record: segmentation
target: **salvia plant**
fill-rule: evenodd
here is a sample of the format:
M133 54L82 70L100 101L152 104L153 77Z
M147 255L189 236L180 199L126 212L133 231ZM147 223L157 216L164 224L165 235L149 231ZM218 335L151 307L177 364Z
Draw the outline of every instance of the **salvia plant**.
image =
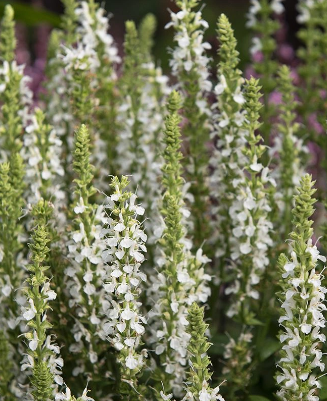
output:
M5 6L0 26L0 401L274 401L317 401L327 399L325 311L325 264L327 251L326 180L327 0L299 0L298 5L298 49L285 42L287 27L283 0L251 0L247 19L251 43L248 52L250 63L243 71L237 38L227 15L217 15L216 40L208 35L202 0L175 0L167 14L172 41L167 51L170 66L164 71L151 52L155 44L156 18L150 13L139 22L126 21L123 41L110 34L110 16L96 0L63 0L64 10L59 27L50 33L41 90L35 90L34 81L20 60L13 6ZM217 47L217 57L210 51Z

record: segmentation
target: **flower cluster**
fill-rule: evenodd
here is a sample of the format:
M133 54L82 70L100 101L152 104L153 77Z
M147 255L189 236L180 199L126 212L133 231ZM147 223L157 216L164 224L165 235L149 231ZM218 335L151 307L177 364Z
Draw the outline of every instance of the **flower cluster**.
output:
M24 230L22 223L19 221L22 212L21 209L24 205L23 194L24 189L23 178L23 165L22 160L18 154L11 158L11 163L0 163L0 281L0 333L5 352L1 358L0 374L5 396L10 397L14 394L18 397L22 395L18 383L21 383L19 363L21 358L21 347L12 348L11 344L15 344L17 336L20 334L19 319L21 305L25 303L25 298L20 290L25 277L25 267L26 263L24 255L22 242Z
M208 368L211 362L207 354L207 352L210 346L205 335L208 325L204 323L204 311L194 302L189 309L189 313L187 319L189 323L187 330L191 337L188 347L189 365L188 378L184 388L186 393L182 400L185 401L191 400L200 401L224 401L224 398L219 394L220 386L213 388L210 385L211 373ZM160 400L168 401L172 398L172 394L167 396L163 391L160 391Z
M131 180L133 187L144 206L148 211L148 219L144 225L148 236L149 251L148 260L153 265L153 244L158 237L156 229L160 223L160 218L157 206L160 193L160 187L158 178L162 162L160 155L162 151L162 135L165 99L170 90L168 86L168 77L162 74L161 68L155 66L149 55L149 49L144 49L144 43L140 40L147 36L146 44L150 39L151 30L146 34L145 30L138 32L133 22L129 21L126 25L125 48L125 59L121 90L123 101L118 111L117 120L119 127L119 142L117 148L117 155L118 169L121 174L133 174Z
M107 216L103 225L102 234L106 247L102 254L102 258L105 264L106 273L103 278L105 294L105 300L101 306L106 317L102 327L103 335L108 338L110 342L119 353L120 370L122 377L127 385L126 389L122 384L121 394L130 393L130 386L136 390L137 386L136 375L144 368L146 351L140 350L141 338L145 331L146 320L141 311L140 296L143 284L147 278L140 268L145 259L144 255L146 248L145 244L147 237L143 230L141 223L137 220L138 216L143 216L145 209L136 203L136 195L125 190L129 183L127 177L123 176L120 181L117 176L112 178L111 186L113 190L112 195L108 196L104 206Z
M26 191L25 196L29 204L36 204L41 197L44 199L50 199L57 208L64 205L65 201L65 194L61 189L63 181L64 171L61 161L62 142L57 135L55 130L51 126L45 122L45 115L41 109L35 109L31 122L25 129L25 133L23 139L23 146L21 154L26 166Z
M282 95L282 102L279 107L280 111L280 122L278 125L278 133L274 138L274 143L273 147L269 149L269 153L274 159L276 165L272 173L272 176L278 184L275 196L280 214L280 222L283 221L284 234L288 235L291 223L291 211L292 201L296 187L300 184L300 180L304 173L304 164L303 160L308 152L307 147L303 144L303 140L297 136L300 126L295 120L296 117L295 110L297 103L294 98L295 96L289 68L284 65L278 70L278 89Z
M237 190L237 195L230 209L230 214L234 222L233 235L233 242L231 246L231 257L235 264L231 267L236 270L236 276L233 285L227 288L226 293L234 293L235 300L227 313L229 316L240 315L243 322L249 322L250 316L247 316L248 308L242 307L243 303L250 302L250 299L259 299L259 293L256 288L265 269L269 263L268 250L272 245L271 232L273 227L269 219L270 207L266 190L267 183L275 184L274 180L269 177L269 170L259 162L265 150L265 146L259 144L261 137L255 134L260 125L258 121L261 105L259 101L260 96L258 81L252 78L246 82L244 93L246 102L244 106L246 113L244 127L247 131L245 138L250 147L244 145L243 152L247 159L244 168L242 177L234 180L234 185Z
M217 100L213 105L212 110L213 129L210 135L216 144L209 162L213 172L210 176L210 192L212 204L211 210L214 235L214 245L216 249L216 257L219 258L220 273L221 277L224 272L225 259L229 257L230 240L232 236L233 223L229 212L232 204L235 191L233 182L243 176L242 170L246 163L246 159L242 151L244 147L246 132L243 127L244 119L244 113L242 106L245 100L241 88L243 81L241 72L238 68L238 53L236 49L236 40L227 17L223 13L218 20L217 32L220 45L219 53L220 59L218 67L218 73L219 81L214 90Z
M16 45L14 34L13 11L11 6L6 6L5 13L1 23L1 31L2 41L7 44L1 49L4 53L1 53L2 61L0 68L0 101L2 102L1 111L0 140L1 149L0 156L0 160L7 161L10 156L19 152L22 146L21 132L28 122L30 118L29 114L33 96L33 94L28 87L29 77L24 74L24 65L18 65L13 56Z
M42 199L33 208L32 213L35 217L35 227L33 231L32 244L30 245L31 255L31 264L27 266L30 275L26 282L30 285L25 289L27 297L27 304L22 311L22 317L26 322L28 330L24 335L27 340L28 349L22 365L22 370L29 369L32 371L31 383L32 385L32 394L35 401L42 401L50 399L57 390L57 385L62 385L61 369L63 365L63 361L59 354L59 347L54 344L48 331L52 327L47 318L47 311L50 307L48 302L55 299L57 295L54 290L51 289L49 280L45 274L45 272L49 267L45 264L48 260L50 236L47 227L47 223L51 217L52 211L51 206Z
M191 213L194 224L193 236L195 246L201 246L208 230L206 222L206 202L208 193L207 182L207 151L205 145L209 136L209 117L211 113L207 98L212 86L209 76L209 59L206 53L211 47L209 43L204 41L204 32L208 28L208 24L202 17L201 11L193 11L199 5L199 0L176 0L176 5L181 8L177 13L171 12L171 22L167 24L165 28L173 27L175 31L174 39L176 46L172 51L172 56L170 62L172 72L178 79L177 89L181 91L183 98L184 115L187 121L183 129L188 145L188 162L186 166L187 181L191 184L190 191L194 199L191 205Z
M316 270L318 261L326 262L326 258L320 255L316 245L313 245L312 238L313 230L311 217L314 211L313 205L316 201L312 196L316 190L312 188L314 183L309 175L305 175L301 180L301 184L295 197L295 206L293 210L293 221L294 227L290 237L290 260L283 254L279 257L278 264L279 270L282 277L281 282L282 291L281 296L281 316L278 321L282 329L279 338L282 345L281 358L279 362L280 372L275 376L280 388L277 394L281 400L309 400L316 401L320 400L316 394L316 389L320 387L315 371L317 367L323 372L325 368L322 358L321 342L327 341L325 335L321 333L321 329L325 327L325 319L323 312L327 309L324 303L327 290L322 285L323 275Z
M253 31L255 35L252 39L252 45L250 51L253 58L255 71L260 77L263 90L264 100L264 106L262 114L264 118L261 129L264 140L267 145L271 129L271 118L275 113L273 105L269 100L270 95L275 88L275 75L277 71L278 64L274 58L274 54L276 49L276 41L275 37L280 25L278 20L271 18L272 15L278 16L284 12L283 0L251 0L251 4L249 9L247 26Z
M205 335L208 325L204 323L204 310L195 303L193 303L189 310L188 319L189 324L187 330L191 337L188 347L190 369L188 375L188 383L187 392L185 398L187 400L189 399L202 401L205 400L216 401L214 400L224 401L223 397L219 394L219 386L211 389L209 381L211 377L211 373L208 368L211 362L207 354L207 352L210 346Z
M302 0L298 2L298 22L301 24L298 33L298 37L303 45L298 50L298 55L302 62L298 69L298 74L303 82L299 92L299 96L302 104L298 109L304 123L300 134L309 135L325 150L325 143L321 138L317 138L317 134L323 133L322 127L325 123L325 101L321 91L326 89L324 78L327 62L327 56L319 50L323 48L326 42L326 18L327 2L324 0L316 0L312 1Z
M169 115L165 119L165 140L166 148L164 152L165 162L162 169L163 175L162 182L165 189L162 199L161 213L164 217L164 229L160 240L161 248L161 255L157 260L158 272L157 276L150 277L153 281L149 293L155 301L155 305L151 313L151 327L153 334L152 341L156 344L155 353L160 356L160 362L165 368L166 376L162 379L165 392L179 394L182 389L182 381L185 375L185 366L187 362L187 348L190 336L186 331L188 307L194 302L206 302L210 293L207 283L211 278L204 271L203 265L210 260L202 254L202 249L198 250L195 256L191 253L192 243L187 237L183 216L190 216L189 211L185 208L181 191L183 182L181 176L180 132L179 127L180 118L178 112L181 105L181 99L178 92L174 91L169 95L168 106ZM162 321L162 316L166 316L166 321Z
M72 331L75 340L68 349L77 356L87 354L87 358L92 365L99 362L98 327L100 323L101 307L103 300L104 291L102 287L102 280L105 275L105 270L101 255L105 248L105 244L101 238L101 225L105 218L102 206L91 203L91 198L95 195L96 191L92 184L93 175L92 171L93 167L90 163L90 140L88 131L85 125L82 125L75 134L75 148L73 158L73 167L76 174L73 211L73 229L67 244L69 265L65 268L66 284L70 308L75 308L77 317L73 326ZM77 375L84 372L88 369L84 364L85 358L79 358L73 373Z

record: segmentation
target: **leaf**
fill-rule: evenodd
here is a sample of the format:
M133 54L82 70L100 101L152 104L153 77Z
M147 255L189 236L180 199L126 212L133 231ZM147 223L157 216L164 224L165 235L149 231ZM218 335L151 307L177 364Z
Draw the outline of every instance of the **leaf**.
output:
M247 400L248 401L270 401L269 399L263 396L257 395L250 395Z
M37 25L41 23L47 23L55 27L59 27L60 23L60 16L55 13L42 9L35 7L16 1L9 0L5 2L0 2L0 14L1 18L2 18L6 4L11 4L14 9L15 15L15 21L23 22L25 24L29 26L33 26Z
M251 316L248 316L246 320L246 324L251 325L264 326L264 323L257 319Z
M319 392L319 399L322 400L326 400L327 398L327 376L323 376L319 381L322 387L321 388Z
M281 343L275 339L269 338L261 345L260 350L259 357L261 362L265 360L275 353L276 351L280 349L281 345Z

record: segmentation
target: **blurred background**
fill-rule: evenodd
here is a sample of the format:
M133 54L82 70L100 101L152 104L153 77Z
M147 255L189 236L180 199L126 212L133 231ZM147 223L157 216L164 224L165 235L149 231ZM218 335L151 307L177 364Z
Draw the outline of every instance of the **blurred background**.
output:
M48 35L51 29L60 24L60 15L63 11L63 6L60 0L30 0L10 1L0 0L0 14L3 10L6 3L11 3L14 7L17 21L19 22L17 32L21 52L19 56L21 62L34 65L36 61L41 64L45 55ZM111 25L111 32L119 46L121 53L124 34L124 21L131 19L138 23L144 15L150 12L157 17L158 25L153 52L156 60L160 63L164 70L167 71L169 56L166 48L172 45L172 29L167 30L163 29L169 20L169 9L174 10L174 3L170 0L108 0L99 2L104 5L107 11L112 14ZM241 58L241 67L244 68L249 61L249 53L250 33L245 26L247 12L249 5L249 0L203 0L203 18L208 21L210 26L206 34L206 40L212 44L212 57L215 58L218 44L216 40L215 28L217 18L222 12L227 15L232 23L238 42L238 48ZM295 38L295 34L298 28L296 22L296 0L284 0L286 10L285 17L285 26L287 27L284 38L293 48L297 48L298 44Z

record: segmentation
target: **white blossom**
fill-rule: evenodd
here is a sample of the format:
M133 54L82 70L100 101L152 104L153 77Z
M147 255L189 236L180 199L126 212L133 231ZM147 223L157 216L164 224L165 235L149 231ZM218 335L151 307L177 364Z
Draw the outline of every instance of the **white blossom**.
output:
M136 196L130 193L125 197L122 192L122 185L117 179L114 194L108 197L105 205L106 217L103 223L103 240L105 244L105 248L102 253L105 266L105 274L103 278L106 302L103 306L103 312L105 316L102 326L100 336L108 339L115 348L120 351L119 359L123 372L127 368L135 372L139 371L144 366L144 354L138 350L142 334L145 330L146 319L142 314L140 308L141 304L139 298L143 284L146 280L146 276L141 269L141 264L144 260L144 254L146 250L145 244L147 237L144 232L142 226L137 219L137 215L143 215L144 209L136 204ZM116 217L112 216L113 211L118 209L119 213ZM125 199L122 203L122 194Z
M326 309L325 300L326 288L322 286L323 275L316 270L318 260L325 262L326 258L321 256L316 246L312 244L311 237L306 241L306 250L302 249L295 244L295 240L290 241L291 260L287 260L285 255L280 256L280 266L282 278L282 287L283 291L281 308L282 313L279 319L279 323L283 330L279 337L282 345L282 354L278 365L281 370L276 378L280 388L277 394L284 401L288 400L290 394L296 394L299 400L309 400L312 395L320 386L316 377L315 368L319 368L322 373L325 369L325 365L322 361L321 343L326 341L326 336L320 332L327 325L323 314ZM303 259L304 253L309 258ZM303 388L303 393L298 389Z

